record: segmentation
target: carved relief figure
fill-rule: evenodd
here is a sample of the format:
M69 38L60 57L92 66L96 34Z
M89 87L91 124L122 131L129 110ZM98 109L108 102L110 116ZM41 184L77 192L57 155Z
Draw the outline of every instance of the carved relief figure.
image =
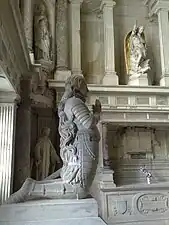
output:
M13 194L7 201L7 203L18 202L25 201L29 199L42 198L84 198L88 196L90 188L96 172L98 157L98 146L100 138L99 132L96 126L100 118L100 114L101 110L100 103L96 102L95 106L93 106L93 115L89 110L85 102L88 90L88 89L83 76L77 75L71 75L66 82L64 94L58 107L59 122L60 144L60 154L63 161L63 167L44 180L38 181L28 178L19 191Z
M34 21L34 44L35 58L36 60L40 60L42 59L46 61L50 61L50 41L51 37L49 29L49 23L47 15L47 11L45 6L44 3L40 3L42 4L37 5L35 10Z
M36 168L36 180L42 180L48 176L49 175L49 171L51 168L51 172L54 172L56 164L57 162L59 165L60 161L55 149L52 144L49 138L50 130L50 129L46 127L42 129L42 133L41 137L38 140L34 150L34 161Z
M132 31L131 31L126 35L124 43L124 47L125 59L127 73L129 76L134 75L139 76L142 74L146 73L150 68L149 63L149 59L146 59L147 55L147 49L145 39L144 31L144 27L142 26L138 27L135 25Z

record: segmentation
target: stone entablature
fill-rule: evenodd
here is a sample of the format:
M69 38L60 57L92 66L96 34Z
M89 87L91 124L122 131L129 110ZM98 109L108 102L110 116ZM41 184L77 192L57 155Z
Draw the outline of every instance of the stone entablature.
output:
M168 88L164 87L155 86L143 87L117 86L89 85L88 84L89 89L88 104L91 108L93 103L97 99L99 99L102 105L102 122L110 122L114 124L119 124L123 125L123 123L135 123L133 124L142 123L146 124L150 123L155 125L159 124L160 125L169 125L169 93ZM58 103L63 93L63 83L54 81L55 80L49 80L49 88L56 88L56 99Z

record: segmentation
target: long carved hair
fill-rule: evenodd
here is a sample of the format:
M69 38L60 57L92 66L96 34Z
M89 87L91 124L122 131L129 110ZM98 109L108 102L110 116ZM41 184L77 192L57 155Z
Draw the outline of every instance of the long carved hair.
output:
M60 102L58 106L59 125L60 143L60 155L63 161L63 166L62 171L64 171L65 175L65 177L67 173L65 168L67 167L68 163L71 159L71 158L75 156L76 158L76 150L74 145L73 145L77 132L77 128L75 122L74 124L74 119L73 115L72 118L68 119L66 114L64 111L66 101L70 98L74 96L78 96L79 98L84 99L84 96L80 93L81 82L85 82L83 76L79 75L71 75L67 80L65 83L65 91Z

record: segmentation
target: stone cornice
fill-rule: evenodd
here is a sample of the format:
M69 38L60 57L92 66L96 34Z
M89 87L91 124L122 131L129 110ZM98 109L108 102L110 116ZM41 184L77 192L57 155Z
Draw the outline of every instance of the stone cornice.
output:
M87 102L88 106L92 111L92 106L96 99L98 98L102 105L102 110L101 121L111 123L118 125L131 124L151 126L154 125L158 125L162 126L169 125L169 88L167 87L152 86L144 87L135 87L122 85L116 86L94 85L88 85L89 91ZM64 83L55 81L49 80L49 88L55 88L56 92L56 102L59 102L64 91Z
M0 92L0 103L16 103L20 102L20 98L21 99L19 95L14 92Z

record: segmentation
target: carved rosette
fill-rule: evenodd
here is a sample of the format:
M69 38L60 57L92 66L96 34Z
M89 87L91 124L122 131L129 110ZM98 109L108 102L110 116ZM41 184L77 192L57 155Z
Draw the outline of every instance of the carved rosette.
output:
M168 196L163 194L157 193L153 193L151 194L145 194L140 196L137 201L137 208L140 213L144 215L160 214L164 213L169 210L168 204L169 200Z

